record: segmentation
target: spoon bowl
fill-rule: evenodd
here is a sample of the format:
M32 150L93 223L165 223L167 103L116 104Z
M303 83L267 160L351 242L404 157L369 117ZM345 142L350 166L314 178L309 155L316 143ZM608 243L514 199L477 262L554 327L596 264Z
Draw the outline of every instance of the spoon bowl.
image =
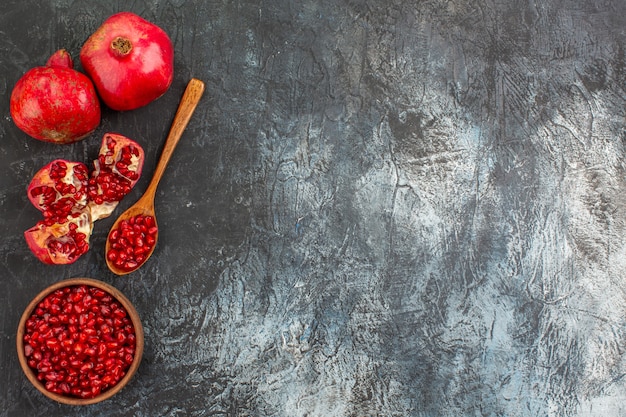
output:
M108 268L117 275L123 275L133 272L142 266L153 253L158 239L158 227L156 221L155 207L154 203L157 187L174 150L180 139L204 91L204 83L198 79L192 78L188 84L182 97L167 138L164 145L162 153L152 178L146 190L139 200L120 215L111 228L105 245L105 257ZM138 216L150 216L153 220L154 226L149 226L151 233L145 235L143 242L149 241L147 246L142 242L141 256L137 262L127 264L124 268L115 262L119 255L114 249L112 241L120 231L120 227L124 227L124 222L134 223Z

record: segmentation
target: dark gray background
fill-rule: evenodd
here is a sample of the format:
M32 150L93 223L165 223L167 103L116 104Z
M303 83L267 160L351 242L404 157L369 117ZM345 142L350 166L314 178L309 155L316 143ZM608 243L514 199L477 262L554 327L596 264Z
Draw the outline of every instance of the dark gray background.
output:
M0 15L0 222L4 234L0 248L0 415L5 416L609 416L626 416L626 233L624 144L626 1L507 0L133 1L5 0ZM122 278L109 273L103 259L104 240L113 219L96 222L91 251L70 267L41 265L27 249L21 234L40 218L24 191L34 172L55 157L91 162L105 131L119 132L140 141L147 153L144 176L116 213L136 200L147 185L182 91L191 76L205 80L207 90L161 182L156 201L161 230L155 256L138 272ZM68 146L47 145L25 136L11 121L8 102L12 86L23 73L63 46L77 59L81 45L106 17L120 10L131 10L165 28L175 44L175 81L164 97L144 108L123 114L105 110L99 130L87 140ZM50 283L77 275L100 279L120 288L136 305L146 331L146 353L138 373L129 386L111 400L84 409L53 404L28 384L18 364L13 341L20 314L32 297Z

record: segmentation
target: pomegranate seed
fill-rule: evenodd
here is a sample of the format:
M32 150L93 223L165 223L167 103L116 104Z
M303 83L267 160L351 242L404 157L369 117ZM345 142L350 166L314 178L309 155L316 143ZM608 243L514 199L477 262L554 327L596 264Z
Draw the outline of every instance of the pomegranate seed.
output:
M91 398L109 389L121 380L134 359L136 339L133 327L130 323L126 310L111 296L100 289L80 285L57 291L47 296L38 306L26 321L24 340L24 352L28 359L28 366L36 372L37 377L49 391L64 395L82 398Z
M58 385L59 393L63 395L69 394L70 390L70 385L64 382Z

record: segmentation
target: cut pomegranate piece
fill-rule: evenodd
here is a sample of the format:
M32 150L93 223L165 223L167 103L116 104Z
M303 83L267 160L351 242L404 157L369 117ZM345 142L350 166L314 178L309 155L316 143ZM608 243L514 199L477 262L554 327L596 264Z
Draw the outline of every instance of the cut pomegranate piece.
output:
M86 164L58 159L51 162L38 171L33 178L27 189L28 197L32 204L42 212L47 221L64 221L70 214L83 211L87 203L87 187L89 176Z
M98 158L94 162L94 169L91 174L88 184L88 192L89 205L93 221L108 217L113 211L123 197L129 193L140 177L144 159L144 151L138 143L122 135L111 133L106 133L103 138Z
M86 210L82 212L73 214L65 218L64 222L58 222L48 219L38 222L35 226L24 233L27 244L36 257L46 264L69 264L74 262L89 249L89 239L91 235L93 224L90 219L89 212Z
M89 249L89 239L92 229L90 214L87 208L87 192L88 174L87 167L81 163L62 160L54 160L37 172L28 187L27 192L29 200L43 213L44 219L25 232L25 239L32 252L43 262L49 264L68 264L73 262Z

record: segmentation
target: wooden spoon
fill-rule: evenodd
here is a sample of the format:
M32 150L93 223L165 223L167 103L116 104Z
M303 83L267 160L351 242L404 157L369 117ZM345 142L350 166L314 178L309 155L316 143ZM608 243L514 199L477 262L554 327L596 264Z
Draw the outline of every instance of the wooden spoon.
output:
M158 237L158 227L156 223L156 219L154 203L157 187L173 152L181 137L204 91L204 83L198 79L192 78L188 84L182 97L167 138L163 148L162 153L152 178L145 192L137 202L120 215L112 227L107 239L105 250L105 257L107 265L112 272L118 275L124 275L134 271L141 267L152 254L156 245ZM111 235L119 226L121 222L135 217L140 215L151 216L154 220L154 224L157 229L151 249L144 256L144 260L130 268L121 268L116 266L113 261L109 259L109 255L111 248Z

